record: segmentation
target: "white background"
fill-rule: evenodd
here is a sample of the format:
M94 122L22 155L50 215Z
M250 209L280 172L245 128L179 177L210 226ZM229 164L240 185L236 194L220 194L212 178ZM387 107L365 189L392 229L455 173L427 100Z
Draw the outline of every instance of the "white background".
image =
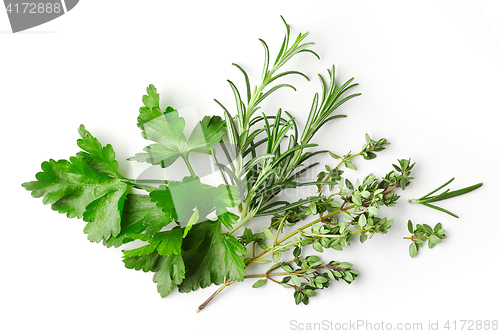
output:
M1 229L0 328L2 333L124 333L184 331L190 333L291 333L290 321L346 323L363 319L374 324L420 322L439 321L441 328L447 320L499 320L498 247L499 166L498 137L500 58L500 7L497 1L257 1L96 1L86 0L60 19L18 34L11 34L6 12L0 9L0 79L2 207ZM149 274L126 269L121 262L121 251L88 242L83 232L84 222L53 212L21 187L22 182L33 180L42 160L67 158L77 152L77 127L82 123L103 143L112 143L123 173L133 177L133 166L124 160L146 145L135 125L141 98L150 82L158 86L163 105L194 110L200 115L221 113L212 98L216 98L234 110L228 78L242 87L241 73L230 64L234 61L248 70L254 83L260 75L263 53L258 38L265 39L275 57L285 31L279 15L283 15L291 26L293 35L307 30L322 60L303 53L287 65L287 69L303 70L312 81L289 77L299 91L279 91L264 106L269 114L281 106L293 114L303 126L314 92L320 88L316 74L336 65L339 82L354 76L363 95L341 108L349 117L332 124L315 139L321 147L342 154L360 149L367 131L374 139L385 137L393 144L374 161L359 160L359 173L349 174L361 178L371 172L382 177L398 158L413 158L415 182L402 195L400 206L382 212L396 221L388 235L377 235L362 245L356 240L342 252L325 252L324 258L352 262L361 274L351 286L340 282L313 298L308 306L295 306L291 291L269 283L259 289L251 289L252 281L231 285L200 314L193 312L216 288L212 287L187 294L174 293L161 300ZM484 181L481 190L441 204L461 216L457 219L404 201L420 196L454 176L453 189ZM449 238L432 250L423 248L415 259L409 258L406 225L409 218L418 223L443 224Z

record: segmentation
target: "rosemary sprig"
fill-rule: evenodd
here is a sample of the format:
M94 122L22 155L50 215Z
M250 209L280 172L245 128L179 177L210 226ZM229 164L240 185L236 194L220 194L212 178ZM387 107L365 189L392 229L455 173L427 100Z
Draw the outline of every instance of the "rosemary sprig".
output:
M431 196L432 195L454 181L454 178L451 179L432 191L425 195L417 199L408 200L409 203L414 203L421 204L428 207L448 214L456 218L459 218L459 216L452 212L443 208L430 204L429 203L445 200L465 194L475 190L481 187L484 183L480 183L454 191L446 190L439 195Z

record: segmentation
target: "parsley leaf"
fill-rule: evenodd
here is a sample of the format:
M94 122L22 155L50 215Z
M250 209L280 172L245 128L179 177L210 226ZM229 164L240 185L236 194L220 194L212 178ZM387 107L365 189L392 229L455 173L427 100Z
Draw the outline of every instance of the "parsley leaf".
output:
M173 221L173 217L163 211L151 201L148 195L129 194L126 199L122 214L121 227L121 231L119 235L115 237L112 237L103 243L106 247L118 247L124 244L139 238L138 235L144 232L148 236L152 236Z
M146 132L144 130L144 124L154 119L163 115L163 113L159 106L159 95L154 85L149 85L147 89L147 95L143 95L142 99L144 106L140 108L139 113L137 126L142 130L142 135L146 140L147 138Z
M87 164L97 171L112 177L122 178L118 171L118 163L115 159L115 153L111 145L102 146L99 141L88 132L82 124L79 128L79 133L82 138L77 140L78 146L86 152L78 152L76 156L82 157Z
M211 117L205 116L196 126L188 141L184 134L185 122L184 118L180 117L178 111L169 106L163 113L159 107L159 95L153 85L150 85L147 90L148 94L143 96L144 107L140 107L140 114L138 118L138 126L142 131L142 135L146 139L156 142L144 148L145 153L139 153L128 159L135 161L146 162L163 167L167 167L174 163L180 156L187 161L190 152L210 153L210 149L220 141L224 135L224 122L220 117L216 116Z
M214 284L218 285L223 283L225 277L234 281L243 281L245 273L245 265L242 257L246 255L246 248L238 242L234 236L222 232L220 221L205 221L193 226L190 232L183 241L182 250L182 255L186 269L186 277L179 286L179 292L188 292L200 288L204 288Z
M145 272L154 271L157 262L160 256L157 251L155 251L148 254L143 255L129 256L124 255L123 261L126 268L130 269L141 270Z
M178 222L184 221L187 217L191 217L195 208L197 208L201 219L205 218L212 210L217 209L217 215L221 215L227 211L226 207L230 207L235 205L233 194L235 192L233 188L222 185L215 187L203 184L198 177L190 177L184 178L181 182L175 181L171 181L166 185L161 185L159 189L151 192L150 195L151 200L166 213L174 218ZM228 216L225 222L229 222L233 216Z
M144 241L148 241L147 245L135 249L129 250L124 250L123 252L126 257L130 257L146 255L152 253L156 251L161 255L181 254L181 249L183 234L183 229L175 226L172 230L160 232L151 237L149 237L143 234L135 235L135 238Z
M82 125L79 132L82 137L78 142L79 146L87 152L81 152L67 160L50 160L42 163L42 171L36 174L37 181L26 182L22 186L31 192L32 196L36 198L43 197L43 204L52 204L52 209L61 213L66 213L69 218L78 217L88 223L83 230L88 234L88 239L93 242L98 242L108 239L112 236L117 236L120 230L121 215L127 190L127 184L118 175L117 171L118 165L114 159L115 155L111 145L102 146Z
M218 143L219 143L224 135L224 122L221 117L217 116L205 116L196 126L190 136L188 143L189 151L210 154L210 149Z
M157 289L161 296L164 297L168 295L177 285L181 284L185 276L185 268L182 256L180 255L173 255L169 256L161 256L157 262L154 270L156 271L153 277L153 281L157 284Z
M125 264L126 268L145 271L143 272L155 272L153 280L157 285L157 289L161 296L164 297L170 293L175 287L181 283L185 276L185 268L182 256L177 254L167 256L163 256L155 251L149 254L133 256L125 256L123 260Z

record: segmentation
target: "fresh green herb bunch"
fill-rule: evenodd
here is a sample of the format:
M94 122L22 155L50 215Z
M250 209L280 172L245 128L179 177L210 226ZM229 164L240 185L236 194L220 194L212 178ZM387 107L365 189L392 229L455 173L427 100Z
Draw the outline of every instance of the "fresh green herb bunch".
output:
M429 248L433 248L437 244L441 243L442 239L446 238L445 231L442 227L441 223L436 224L434 228L426 224L417 224L414 229L411 219L408 222L408 230L412 235L409 237L405 237L405 239L409 239L413 242L410 244L409 251L410 255L412 258L416 256L418 249L424 245L427 240Z
M292 289L295 302L306 304L320 290L327 288L335 281L352 282L358 275L350 263L334 260L322 260L316 255L301 257L304 247L321 254L327 249L339 251L348 246L355 235L363 242L377 234L386 234L395 221L386 217L380 217L380 207L393 207L401 197L395 191L406 189L413 180L412 171L415 164L408 159L400 159L384 177L378 178L371 174L356 180L343 177L344 168L356 170L355 160L358 156L370 161L390 143L385 139L374 140L366 135L366 142L358 153L335 154L326 149L319 150L313 140L316 133L329 122L347 116L335 113L339 107L360 93L349 93L357 84L351 79L341 85L335 81L335 66L328 70L328 79L319 74L320 92L314 95L306 123L301 130L291 113L281 109L269 112L261 109L261 102L282 87L297 90L291 84L277 82L292 74L310 80L305 74L296 70L281 70L290 59L304 52L320 58L311 48L315 43L305 41L308 33L300 34L292 41L289 26L283 19L286 30L284 39L275 60L271 61L268 45L261 39L264 50L264 64L261 78L252 90L249 76L241 66L233 64L243 75L245 81L244 94L229 80L237 104L233 114L220 103L225 117L207 116L198 122L189 135L185 133L185 120L175 108L160 108L160 97L155 87L151 84L143 97L137 124L143 137L151 143L129 160L167 168L180 158L186 166L186 175L181 181L132 179L120 174L112 145L103 145L81 125L77 143L81 151L67 160L49 160L42 163L42 171L36 174L36 180L22 184L31 194L70 218L82 218L86 223L84 230L91 242L101 242L107 247L120 247L133 241L141 243L140 247L123 249L123 262L127 268L154 273L153 279L162 298L177 289L181 292L188 292L214 285L221 285L211 297L198 307L199 311L226 287L245 279L260 278L253 286L257 288L270 281ZM410 229L411 237L410 256L414 256L426 240L431 247L444 239L444 231L439 224L433 229L424 224ZM210 155L220 174L220 183L217 187L203 183L189 159L195 154ZM479 185L430 197L436 191L413 201L449 213L428 203L457 196L478 189ZM283 199L283 190L313 186L317 194L305 198ZM308 175L320 164L312 159L328 153L333 161L311 179ZM271 265L261 274L247 274L247 267L260 265ZM250 222L257 217L269 217L269 225L261 229Z

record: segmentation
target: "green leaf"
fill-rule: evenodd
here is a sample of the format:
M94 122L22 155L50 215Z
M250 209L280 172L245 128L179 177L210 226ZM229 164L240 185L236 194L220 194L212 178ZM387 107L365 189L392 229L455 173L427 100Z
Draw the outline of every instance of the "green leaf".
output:
M446 182L442 185L425 195L418 199L420 199L421 200L427 198L431 195L438 191L447 185L451 183L454 179L455 178L451 178L450 180Z
M123 261L126 268L130 269L141 270L145 272L153 271L158 260L160 256L156 251L145 255L133 256L124 256Z
M199 217L199 212L197 208L195 208L194 212L188 222L184 230L183 237L184 238L185 238L187 234L194 224L198 221Z
M361 233L360 236L360 242L363 243L367 240L368 237L366 233Z
M365 133L365 139L366 143L371 144L372 142L371 138L369 137L368 133Z
M176 227L171 230L160 232L155 234L151 237L144 235L135 235L136 238L148 242L148 245L143 246L135 249L123 251L124 256L129 257L140 256L152 253L157 252L161 255L165 255L180 254L181 252L183 229Z
M310 203L315 202L320 200L324 200L325 196L314 196L291 203L282 206L276 209L271 210L267 210L272 207L277 206L272 203L269 205L261 208L258 213L254 215L254 217L270 215L278 214L279 213L290 210L297 207ZM283 204L283 202L279 202L279 204Z
M435 234L436 233L440 230L442 229L442 225L441 223L437 223L434 228L433 230Z
M296 275L292 274L291 276L291 280L293 284L299 287L300 287L302 283L301 282L300 278Z
M452 212L437 206L428 203L444 200L465 194L475 190L482 186L482 182L468 187L453 191L449 191L449 189L438 195L431 197L430 196L450 183L455 179L453 178L448 181L439 187L424 196L423 196L416 200L412 200L409 202L422 204L433 209L446 213L456 218L460 218Z
M439 211L443 212L452 216L456 218L459 218L459 216L452 212L443 208L427 203L422 203L422 205L423 205L436 210Z
M386 217L385 219L384 217L385 221L382 225L383 228L386 229L390 229L394 221L392 219L390 220L386 220Z
M343 279L348 283L351 283L354 279L353 275L348 271L347 271L343 274L345 274Z
M370 206L369 208L368 206L368 211L371 215L376 216L378 216L380 213L378 209L374 206Z
M281 252L279 251L277 251L273 253L272 256L273 262L275 262L276 263L280 261L281 257Z
M423 200L426 201L432 202L439 201L451 198L465 194L475 190L482 186L482 182L477 184L464 188L454 191L447 192L429 199Z
M169 106L163 113L159 108L159 96L156 92L156 89L151 85L148 89L148 95L143 97L143 101L145 106L140 109L140 114L138 120L138 125L142 132L144 138L155 142L157 142L144 148L145 153L139 153L128 159L135 161L146 162L163 167L167 167L174 163L179 157L187 159L190 152L210 153L210 149L221 140L225 133L224 122L219 116L210 117L206 116L196 125L188 141L184 134L185 122L184 118L180 117L178 111Z
M307 297L312 297L316 296L316 292L312 289L305 289L304 292Z
M370 160L375 158L378 156L375 153L371 152L364 152L363 154L363 158L367 160Z
M366 224L367 223L366 216L362 214L363 215L360 215L358 220L358 224L362 229Z
M186 277L179 287L179 292L187 292L202 288L208 287L212 284L222 284L225 278L235 281L242 281L245 274L245 265L242 257L246 255L246 250L244 246L240 244L234 236L222 232L220 221L204 221L193 226L190 232L183 241L182 250L182 255L186 269Z
M37 181L28 182L23 184L26 190L31 191L32 196L36 198L43 197L43 204L52 204L52 209L61 213L66 213L69 218L77 217L82 218L88 223L84 230L88 235L88 239L93 242L98 242L108 239L112 236L117 236L120 231L121 214L126 196L127 184L116 178L110 177L93 169L80 157L70 157L70 161L64 160L55 161L51 159L42 163L42 171L36 174Z
M411 243L409 247L409 253L412 258L414 258L416 255L418 250L416 245L415 243Z
M441 240L438 236L434 235L430 235L429 238L429 242L431 242L435 244L438 244L442 242L442 238Z
M159 95L154 85L149 85L147 89L147 95L144 95L142 99L144 106L140 108L139 112L139 116L137 120L138 122L138 126L142 131L142 136L147 139L146 134L144 130L144 124L158 117L162 116L163 112L159 108Z
M350 221L352 221L354 218L348 213L344 211L342 211L343 214L345 218L349 220Z
M370 196L372 194L368 191L365 190L361 192L361 196L366 199L368 199Z
M99 172L112 177L121 177L118 171L118 163L115 159L115 153L111 145L102 146L98 140L94 137L85 129L84 125L80 125L79 129L79 133L82 138L77 140L78 146L85 151L77 152L77 156L81 157L90 167Z
M86 210L83 214L83 219L87 224L84 229L84 233L88 234L88 239L93 242L98 242L109 239L112 236L116 236L120 231L121 214L126 194L127 187L122 184L121 186L103 196L98 198L87 205Z
M254 288L258 288L264 285L267 281L267 279L261 279L257 281L251 286Z
M346 160L348 161L345 161L345 166L350 169L355 170L357 170L357 168L350 160Z
M340 159L341 157L331 152L328 152L331 157L335 159Z
M356 194L353 194L352 196L352 200L355 204L360 206L362 205L362 201L360 196Z
M293 272L294 271L290 264L286 263L278 263L274 265L270 269L269 268L267 272L269 272L281 265L281 266L283 269L285 271L289 273Z
M423 226L425 230L429 235L433 233L433 229L427 224L423 224Z
M157 244L156 249L160 255L164 255L181 254L181 248L183 236L183 229L179 228L180 227L176 227L171 230L160 232L154 235L152 240L154 244Z
M235 214L228 211L226 211L224 212L219 214L218 212L217 215L217 216L219 220L223 223L226 228L230 229L234 226L232 225L235 224L239 218L239 216Z
M321 253L322 251L323 253L323 247L319 241L316 240L314 241L312 246L314 250Z
M342 269L348 269L352 267L353 265L351 263L347 262L343 262L339 264L338 267Z
M211 148L220 142L225 133L224 128L225 121L219 116L208 117L210 116L205 116L196 126L190 136L188 142L188 147L190 152L196 152L210 154Z
M265 235L267 239L272 240L274 240L275 236L274 235L270 230L269 228L265 227L263 229L264 235Z
M150 108L159 107L159 95L154 85L150 84L147 88L147 94L149 95L144 95L142 100L146 108Z
M147 239L139 235L145 231L146 236L152 236L173 221L173 217L165 213L150 200L148 195L129 194L126 198L122 213L121 226L121 231L116 237L112 237L102 243L108 247L118 247L124 244L140 238Z
M170 256L161 256L158 260L156 264L154 269L155 273L153 277L153 281L157 284L157 289L160 294L162 298L166 296L177 286L182 283L185 276L185 268L182 256L180 255L172 255Z
M185 120L178 115L178 111L170 107L161 115L155 118L150 119L142 125L144 137L157 143L144 148L146 153L139 153L128 159L142 162L146 162L156 165L160 164L163 167L167 167L174 163L180 156L189 152L187 140L183 132L185 125Z
M302 302L304 298L304 296L299 290L295 290L294 292L294 296L295 304L297 305L301 303L299 302Z
M411 220L408 220L408 230L412 235L414 231L413 225Z
M150 193L151 200L166 213L171 216L177 221L181 222L185 220L188 216L191 217L195 208L199 210L199 216L202 220L211 212L217 208L218 215L222 215L226 210L226 206L233 205L231 190L225 186L213 187L208 185L202 184L199 178L190 176L184 178L181 182L175 181L168 182L168 185L161 185L158 190L155 190Z
M328 279L322 276L316 276L315 279L317 283L323 284L328 282Z

